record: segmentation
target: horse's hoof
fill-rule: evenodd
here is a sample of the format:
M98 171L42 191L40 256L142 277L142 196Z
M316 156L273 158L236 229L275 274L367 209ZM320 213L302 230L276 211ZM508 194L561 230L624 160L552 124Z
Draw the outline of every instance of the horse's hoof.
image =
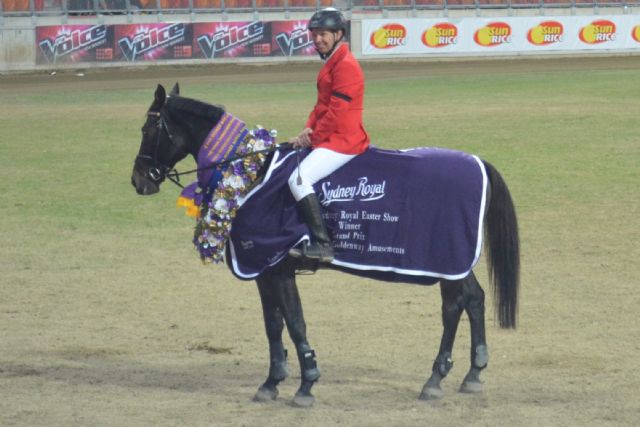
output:
M420 400L436 400L441 399L444 395L444 394L443 390L439 387L426 387L424 388L423 388L422 392L419 397Z
M463 393L479 393L483 392L483 385L482 383L477 381L472 381L474 382L463 382L460 388L460 392Z
M292 406L302 408L307 408L311 407L314 403L315 402L315 398L313 395L309 394L304 394L297 392L299 393L296 393L292 401Z
M260 387L254 396L253 400L256 402L268 402L276 400L279 394L277 389L271 389L263 387Z

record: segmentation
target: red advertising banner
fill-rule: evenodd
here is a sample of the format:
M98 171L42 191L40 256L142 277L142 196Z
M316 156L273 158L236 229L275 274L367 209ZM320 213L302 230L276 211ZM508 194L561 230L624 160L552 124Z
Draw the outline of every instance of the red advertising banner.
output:
M211 59L224 57L229 58L270 56L270 29L268 23L261 21L248 21L244 22L194 23L193 47L196 57Z
M133 62L166 60L290 56L312 56L316 54L310 35L306 28L307 20L297 21L258 21L191 23L163 23L104 25L72 25L36 27L36 42L38 49L36 64L44 64L95 62Z
M271 56L304 56L315 55L316 53L309 31L307 29L307 20L299 21L277 21L271 23L271 32L272 36L271 43Z
M66 25L62 26L44 26L36 28L36 64L56 63L105 62L114 60L114 34L112 26L100 25Z
M155 60L178 59L192 58L192 25L181 23L152 23L150 24L137 24L115 25L114 32L115 45L117 46L114 60L130 62Z

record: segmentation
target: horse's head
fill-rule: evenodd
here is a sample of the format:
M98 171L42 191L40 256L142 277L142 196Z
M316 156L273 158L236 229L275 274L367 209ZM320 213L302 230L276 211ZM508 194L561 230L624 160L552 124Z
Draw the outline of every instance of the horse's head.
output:
M146 120L142 128L142 138L139 152L135 160L131 181L138 194L145 195L155 194L159 191L161 183L165 180L167 173L173 169L176 163L186 157L190 152L188 145L189 136L183 128L173 121L167 110L167 101L170 97L179 95L179 87L176 83L168 97L163 86L159 84L156 90L153 103L147 112Z

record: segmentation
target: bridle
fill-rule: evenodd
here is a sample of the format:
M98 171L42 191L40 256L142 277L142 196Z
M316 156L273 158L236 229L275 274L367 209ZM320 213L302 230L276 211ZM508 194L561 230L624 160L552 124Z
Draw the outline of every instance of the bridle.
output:
M268 154L279 149L292 149L291 144L287 143L277 144L270 148L234 156L204 168L198 168L179 173L174 167L167 166L158 160L158 152L160 145L161 132L165 132L169 140L175 148L185 154L189 154L174 141L173 136L162 113L158 111L148 111L146 116L158 118L156 125L158 130L153 147L153 156L144 154L138 154L134 161L145 160L153 165L147 170L147 176L156 183L160 183L165 177L182 189L186 188L180 182L180 176L196 173L202 170L220 167L220 166L234 162L236 160L257 154Z
M175 143L173 136L162 113L158 111L147 111L147 117L154 117L158 119L156 125L158 131L153 146L153 155L139 154L136 157L135 161L140 160L148 161L152 165L147 172L147 176L153 181L157 183L161 182L164 178L168 178L173 183L182 188L184 187L179 180L180 173L173 167L167 166L158 160L158 152L160 145L161 134L164 132L174 147L179 151L185 152L180 146Z

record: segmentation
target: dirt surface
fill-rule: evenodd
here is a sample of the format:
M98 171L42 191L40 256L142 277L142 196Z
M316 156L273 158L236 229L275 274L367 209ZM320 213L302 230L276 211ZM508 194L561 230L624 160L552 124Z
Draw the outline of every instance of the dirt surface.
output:
M639 337L636 318L638 302L638 267L610 267L614 256L599 247L607 261L581 250L568 254L539 241L525 242L520 328L514 332L495 328L489 297L487 315L490 366L483 375L486 386L484 394L464 395L456 392L468 367L469 333L466 323L461 325L454 354L455 367L444 383L445 398L432 403L416 399L429 374L440 337L440 296L437 288L377 283L328 271L299 279L311 345L316 349L323 377L313 390L318 399L314 407L305 411L289 406L300 379L289 339L291 377L281 386L281 398L270 404L257 404L250 400L267 373L268 355L256 286L236 281L225 268L194 268L192 252L180 252L185 245L184 230L171 230L170 236L132 235L125 240L79 236L71 230L53 230L57 239L79 249L63 268L37 253L25 253L18 242L11 242L15 261L4 261L0 313L0 425L39 426L205 426L229 425L282 426L287 425L424 426L605 426L636 425L640 417L638 367ZM295 64L284 66L204 66L95 71L46 73L0 77L2 94L42 93L55 78L57 91L72 87L83 78L83 88L140 88L178 79L181 83L283 81L313 81L319 64ZM367 62L363 65L368 79L459 73L521 73L600 69L640 69L640 57L598 57L586 59L515 59L492 61L439 61ZM546 219L532 216L527 228L544 227ZM485 285L486 273L481 265L476 272ZM566 263L579 264L581 268L566 272ZM43 244L43 251L59 250L52 244Z
M307 82L317 74L319 64L312 62L294 62L284 65L244 65L218 64L194 66L147 67L133 68L109 68L103 69L47 71L28 74L11 74L0 77L0 87L8 91L39 91L54 81L62 90L68 85L75 85L81 78L86 89L152 87L157 81L178 80L184 84L201 82L232 83L258 83L281 82L285 73L288 82ZM586 58L580 57L568 59L564 57L516 58L497 60L493 59L479 60L456 59L440 60L407 60L392 62L370 60L361 62L368 80L421 76L427 73L435 75L452 74L490 74L498 71L502 73L528 73L579 70L622 69L640 69L640 56L595 56Z

